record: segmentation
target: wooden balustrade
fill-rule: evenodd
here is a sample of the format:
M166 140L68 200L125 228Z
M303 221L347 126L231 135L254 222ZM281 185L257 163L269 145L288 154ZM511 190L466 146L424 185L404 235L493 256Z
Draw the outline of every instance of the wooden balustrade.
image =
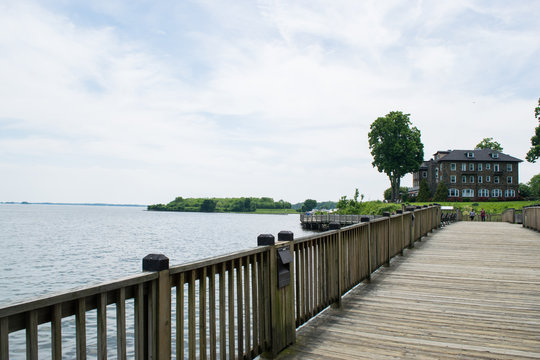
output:
M109 357L145 359L194 358L205 359L251 359L263 354L271 358L295 339L295 329L331 305L340 307L342 295L366 279L381 266L389 264L392 257L403 253L403 249L413 246L415 241L440 226L440 207L434 206L349 226L288 242L283 242L169 268L155 272L146 272L119 280L0 308L0 359L21 358L21 354L10 353L9 334L24 330L26 334L26 357L30 359L45 358L38 346L39 325L50 324L49 342L51 358L60 360L65 353L62 340L66 318L74 318L76 357L85 360L89 352L97 354L98 360ZM293 259L290 268L290 285L278 287L277 262L277 250L284 247L291 251ZM107 346L111 328L116 332L115 353ZM87 320L90 310L97 313L96 328L90 328ZM526 220L534 218L537 230L539 207L526 214ZM107 322L114 315L116 322Z
M537 206L528 207L524 207L523 210L523 227L524 227L536 230L536 231L540 231L540 205L535 205Z

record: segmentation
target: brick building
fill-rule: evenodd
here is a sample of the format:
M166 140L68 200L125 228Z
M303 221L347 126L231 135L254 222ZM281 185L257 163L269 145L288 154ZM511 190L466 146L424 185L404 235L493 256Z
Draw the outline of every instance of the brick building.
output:
M510 200L518 198L519 171L518 166L521 160L501 152L489 149L478 149L474 150L458 150L438 151L433 158L422 163L418 172L413 173L413 187L411 193L417 193L421 179L426 179L432 195L440 181L444 182L449 190L449 201L459 201L465 198L477 201L482 201L494 198L501 200Z

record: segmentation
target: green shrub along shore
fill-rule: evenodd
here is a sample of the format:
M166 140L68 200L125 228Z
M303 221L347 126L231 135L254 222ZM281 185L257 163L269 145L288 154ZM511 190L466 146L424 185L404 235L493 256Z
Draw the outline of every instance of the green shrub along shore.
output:
M291 204L282 200L276 201L268 197L254 198L256 197L228 198L186 198L178 197L167 204L161 204L149 205L147 209L150 211L166 211L189 212L225 212L248 213L262 213L273 214L296 213L298 212L291 208Z

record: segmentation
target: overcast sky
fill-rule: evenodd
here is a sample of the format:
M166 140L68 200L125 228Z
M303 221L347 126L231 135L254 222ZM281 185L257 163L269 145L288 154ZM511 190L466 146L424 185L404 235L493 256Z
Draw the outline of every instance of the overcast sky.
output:
M509 155L524 159L538 121L533 117L540 93L540 1L312 1L212 1L120 1L108 0L80 1L56 0L46 1L0 0L0 201L96 202L149 204L169 202L177 196L194 197L266 196L298 203L308 198L337 201L341 195L352 196L356 187L368 199L380 199L390 181L373 167L367 139L370 123L393 110L411 114L411 122L420 129L427 159L437 150L473 148L483 137L494 137ZM539 164L520 164L520 182L526 182L540 170ZM406 176L402 185L411 186L411 176Z

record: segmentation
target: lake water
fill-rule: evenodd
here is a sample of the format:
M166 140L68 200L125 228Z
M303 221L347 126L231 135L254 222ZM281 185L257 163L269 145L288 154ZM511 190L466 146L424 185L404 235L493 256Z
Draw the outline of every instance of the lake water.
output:
M169 257L171 266L244 249L255 247L257 236L262 233L270 233L277 237L277 233L282 230L293 231L296 238L310 233L301 229L299 215L276 215L166 212L150 212L141 207L77 206L73 205L1 205L0 206L0 245L2 249L0 260L0 307L13 302L127 276L141 271L142 258L150 253L161 253Z

